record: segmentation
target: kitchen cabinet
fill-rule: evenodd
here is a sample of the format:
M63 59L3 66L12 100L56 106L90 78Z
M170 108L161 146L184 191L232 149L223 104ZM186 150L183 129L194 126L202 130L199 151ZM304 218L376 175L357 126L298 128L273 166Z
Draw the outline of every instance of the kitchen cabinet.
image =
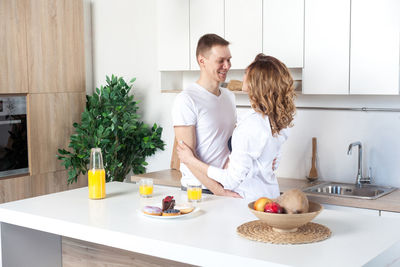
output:
M400 0L351 0L351 40L350 63L350 94L367 94L392 95L399 94L399 74L400 69L399 65L400 35Z
M304 54L304 61L302 89L304 94L349 94L349 56L350 34L350 0L306 0L305 5Z
M28 93L28 75L27 70L28 66L27 62L26 33L25 8L28 2L24 0L7 1L1 0L0 5L0 68L1 72L0 77L0 93Z
M262 0L254 0L250 1L242 0L230 0L225 2L225 38L231 43L230 48L232 56L232 69L245 69L254 59L257 54L262 52L262 5Z
M8 178L2 178L0 181L0 203L8 202L18 200L24 198L32 197L31 188L31 176L21 176L19 177L12 178L6 179Z
M199 70L199 66L197 62L196 53L197 43L201 36L208 33L213 33L218 35L224 38L224 0L190 0L190 21L189 25L190 29L190 70Z
M337 1L327 0L322 1L314 0L305 0L305 47L303 77L303 94L373 94L377 95L394 94L399 94L399 75L400 19L398 15L400 8L400 2L396 0L386 0L382 1L376 0L341 0Z
M62 92L80 92L85 86L84 39L83 26L83 5L81 0L71 0L67 1L55 0L42 0L40 1L28 1L29 5L27 9L27 24L29 28L27 35L27 44L29 73L29 93L35 93Z
M190 70L189 27L189 0L158 0L157 5L158 33L158 66L160 71L181 70Z
M289 68L303 68L303 52L304 16L304 0L263 0L263 54L274 56L283 62Z
M84 110L85 104L85 92L73 93L66 93L28 94L29 108L28 110L30 123L29 127L28 136L29 163L31 175L34 175L63 170L64 166L61 165L61 161L55 156L58 148L67 148L69 143L69 137L74 131L72 124L80 121L81 114Z
M0 47L2 51L0 58L0 93L13 94L27 93L27 121L29 165L29 175L25 176L2 178L0 182L0 203L64 190L87 185L87 178L81 176L77 183L72 186L67 185L67 172L56 157L58 148L66 148L69 143L69 137L74 131L72 124L80 121L80 116L85 106L85 76L83 22L83 0L46 0L38 1L16 0L1 0L0 5Z

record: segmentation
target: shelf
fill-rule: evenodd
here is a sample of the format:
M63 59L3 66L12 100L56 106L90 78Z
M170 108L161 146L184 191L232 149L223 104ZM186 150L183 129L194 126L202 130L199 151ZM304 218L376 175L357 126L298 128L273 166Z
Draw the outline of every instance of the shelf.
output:
M183 90L176 89L173 89L169 90L161 90L161 93L179 93ZM247 94L246 92L240 91L230 91L234 93L234 94L243 95Z

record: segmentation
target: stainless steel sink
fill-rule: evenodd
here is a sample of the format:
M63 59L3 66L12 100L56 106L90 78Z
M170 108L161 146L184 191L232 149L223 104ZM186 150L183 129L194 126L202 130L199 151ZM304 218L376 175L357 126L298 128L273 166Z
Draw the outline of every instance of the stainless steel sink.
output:
M397 188L365 184L359 186L355 184L338 183L332 182L327 182L310 187L303 190L306 193L325 195L329 195L343 197L348 197L364 199L376 199L380 197L390 193Z

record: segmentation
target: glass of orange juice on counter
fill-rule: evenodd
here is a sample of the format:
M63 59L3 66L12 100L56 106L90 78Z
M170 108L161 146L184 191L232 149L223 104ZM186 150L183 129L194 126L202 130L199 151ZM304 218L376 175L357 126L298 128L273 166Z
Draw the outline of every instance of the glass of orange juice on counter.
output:
M202 193L202 186L200 185L188 185L187 187L187 191L188 201L191 202L199 202L201 201Z
M102 199L106 197L105 186L105 170L103 164L102 154L100 148L92 148L90 158L90 168L88 172L88 183L89 199Z
M146 197L144 198L152 197L153 193L153 179L149 178L144 178L139 181L139 192L141 197Z

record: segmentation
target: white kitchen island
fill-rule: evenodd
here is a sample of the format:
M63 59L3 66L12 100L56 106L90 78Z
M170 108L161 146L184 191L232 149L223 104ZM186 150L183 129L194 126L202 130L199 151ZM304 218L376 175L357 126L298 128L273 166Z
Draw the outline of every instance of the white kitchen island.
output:
M1 204L0 211L2 246L2 262L4 267L13 266L61 266L61 236L72 238L148 255L200 266L361 266L382 266L382 264L400 264L400 220L395 218L386 218L362 215L324 209L313 221L331 228L332 236L328 239L317 243L297 245L277 245L251 241L237 235L236 229L240 224L257 219L248 210L246 200L204 195L203 201L198 204L199 211L183 218L169 219L149 218L139 212L141 206L148 204L160 204L162 198L168 195L173 195L178 203L186 201L186 193L172 187L155 186L153 198L143 199L139 197L138 186L134 184L113 182L106 185L107 197L102 200L89 200L87 188L82 188L28 199Z

